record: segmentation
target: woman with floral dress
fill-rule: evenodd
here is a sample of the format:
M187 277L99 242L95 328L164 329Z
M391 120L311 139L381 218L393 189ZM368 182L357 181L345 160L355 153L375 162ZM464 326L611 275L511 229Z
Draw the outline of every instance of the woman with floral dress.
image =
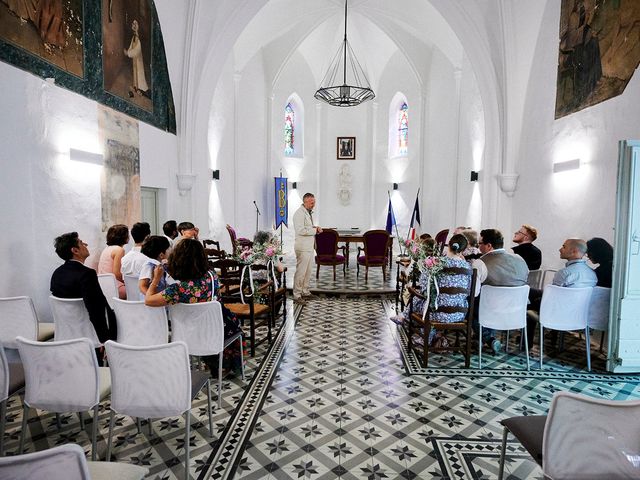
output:
M159 307L180 303L196 303L217 300L220 286L217 276L214 271L209 270L207 258L203 245L195 239L185 239L176 245L169 256L168 265L168 272L176 283L169 285L161 292L157 292L158 286L164 274L164 269L162 265L158 265L154 270L154 274L145 296L145 305ZM223 368L227 370L236 370L240 368L240 352L237 342L234 342L224 350L223 359ZM222 305L225 338L228 338L240 331L239 323L235 315ZM202 358L212 371L216 370L217 355Z
M444 257L428 257L423 262L422 272L418 281L417 288L425 297L428 291L429 302L432 307L427 313L431 321L435 322L452 323L460 322L464 320L468 306L467 296L471 284L472 270L462 254L468 244L464 235L456 234L450 239L448 249ZM408 318L410 310L414 312L423 312L425 300L418 297L413 297L411 306L407 306L402 315L404 322ZM430 345L443 348L449 346L446 338L432 329L429 334L428 341ZM415 336L414 341L419 344L423 343L422 336Z

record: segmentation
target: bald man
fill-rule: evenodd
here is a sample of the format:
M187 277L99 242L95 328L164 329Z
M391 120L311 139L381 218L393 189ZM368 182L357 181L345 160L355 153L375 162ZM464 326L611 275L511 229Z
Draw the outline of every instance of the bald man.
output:
M558 271L553 278L553 284L558 286L572 288L594 287L597 283L597 277L594 270L589 267L584 259L587 249L587 244L583 239L569 238L563 244L559 250L561 259L567 260L565 267ZM538 320L538 316L528 313L527 318L527 336L529 348L532 348L536 327ZM530 293L530 303L528 307L528 311L539 312L542 295L542 291L532 289ZM555 344L555 338L558 334L552 331L552 344Z
M593 287L597 284L597 277L593 269L588 266L584 257L587 251L587 245L585 240L574 238L566 239L559 250L561 259L567 260L565 267L557 272L553 279L553 284L558 286L574 288Z

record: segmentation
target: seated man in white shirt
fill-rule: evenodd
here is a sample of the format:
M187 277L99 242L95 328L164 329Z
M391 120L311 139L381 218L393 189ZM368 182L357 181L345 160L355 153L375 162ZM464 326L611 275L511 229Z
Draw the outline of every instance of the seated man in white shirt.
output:
M154 275L154 270L157 265L162 264L168 259L170 248L169 240L164 236L149 236L142 246L142 252L145 256L146 262L143 266L139 276L139 281L138 285L141 293L141 300L145 296ZM166 286L175 282L166 272L156 288L156 292L160 292L164 290Z
M121 261L121 270L123 275L135 276L139 276L142 266L150 259L141 253L141 248L144 241L150 234L150 225L146 222L138 222L133 225L130 232L136 245L132 248L128 253L124 255Z
M597 277L594 270L588 266L584 257L587 251L587 243L582 239L570 238L565 240L559 250L560 258L567 261L564 268L560 269L554 276L553 281L553 285L570 288L575 288L594 287L597 283ZM527 337L529 346L531 349L538 318L536 314L529 314L527 318ZM531 298L531 302L528 308L528 311L539 312L542 295L542 291L539 291L537 296ZM554 330L553 336L557 335Z

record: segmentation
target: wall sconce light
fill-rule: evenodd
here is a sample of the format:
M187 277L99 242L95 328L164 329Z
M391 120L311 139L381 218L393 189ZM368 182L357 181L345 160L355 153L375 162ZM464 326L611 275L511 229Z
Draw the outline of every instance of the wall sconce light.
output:
M399 184L397 183L393 183L393 189L394 191L398 190L399 186Z
M478 171L471 171L470 176L470 181L473 182L478 181L479 175Z
M297 182L292 182L292 188L293 190L297 189Z
M75 161L94 164L102 166L104 162L104 156L99 153L93 153L78 149L70 148L69 155L70 160Z
M579 169L581 165L580 158L566 161L554 163L553 166L553 173L557 173L565 171Z
M213 170L212 173L212 179L215 180L219 180L220 178L220 170Z

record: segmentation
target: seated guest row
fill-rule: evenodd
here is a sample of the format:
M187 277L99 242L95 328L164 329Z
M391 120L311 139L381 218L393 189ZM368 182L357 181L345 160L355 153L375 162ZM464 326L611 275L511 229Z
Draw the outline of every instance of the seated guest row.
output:
M188 239L180 242L174 247L169 256L166 270L162 262L167 256L169 247L167 238L152 235L142 245L140 254L146 257L146 263L142 265L139 286L145 293L145 303L150 306L159 307L177 303L189 303L204 302L218 299L219 283L215 272L209 270L207 258L202 244L198 240ZM117 339L117 329L114 312L110 307L99 285L96 271L83 264L90 254L86 243L81 240L76 231L62 235L54 240L56 253L66 262L54 271L51 280L51 291L54 296L61 298L82 298L100 342ZM239 323L235 316L228 310L223 307L223 313L226 338L232 336L239 331ZM228 369L240 368L238 351L225 351L224 367ZM216 368L213 357L204 359L211 369Z
M460 228L449 241L449 247L446 253L445 262L453 263L452 259L458 258L468 261L467 268L477 269L477 287L475 292L474 331L478 332L478 318L480 285L503 286L521 286L527 284L530 267L540 268L541 262L541 252L530 243L537 238L537 231L532 227L524 224L514 235L514 242L519 245L513 249L517 254L508 254L504 248L504 237L497 229L482 229L478 242L476 232L466 228ZM594 238L588 242L578 239L567 239L560 250L560 257L568 262L566 266L555 274L553 284L564 287L595 286L601 283L610 288L613 251L610 245L602 239ZM483 329L483 339L496 353L503 347L492 329ZM424 301L414 297L414 304L392 320L398 323L406 322L410 310L423 311ZM435 322L457 322L461 321L455 315L435 311L430 313ZM429 235L424 235L420 241L429 256L438 251ZM424 268L417 283L424 295L429 286L429 277L431 273ZM429 344L436 347L445 345L447 341L434 331L429 333ZM542 291L532 290L532 304L529 308L538 309ZM455 276L439 274L438 282L449 287ZM536 322L532 321L528 326L529 345L533 345L532 338ZM440 306L448 305L449 297L436 293ZM586 265L585 254L595 263L600 263L595 271ZM470 269L467 276L460 272L460 287L462 292L467 284L462 277L470 278ZM459 306L466 308L466 295L461 293L456 301L461 302Z

